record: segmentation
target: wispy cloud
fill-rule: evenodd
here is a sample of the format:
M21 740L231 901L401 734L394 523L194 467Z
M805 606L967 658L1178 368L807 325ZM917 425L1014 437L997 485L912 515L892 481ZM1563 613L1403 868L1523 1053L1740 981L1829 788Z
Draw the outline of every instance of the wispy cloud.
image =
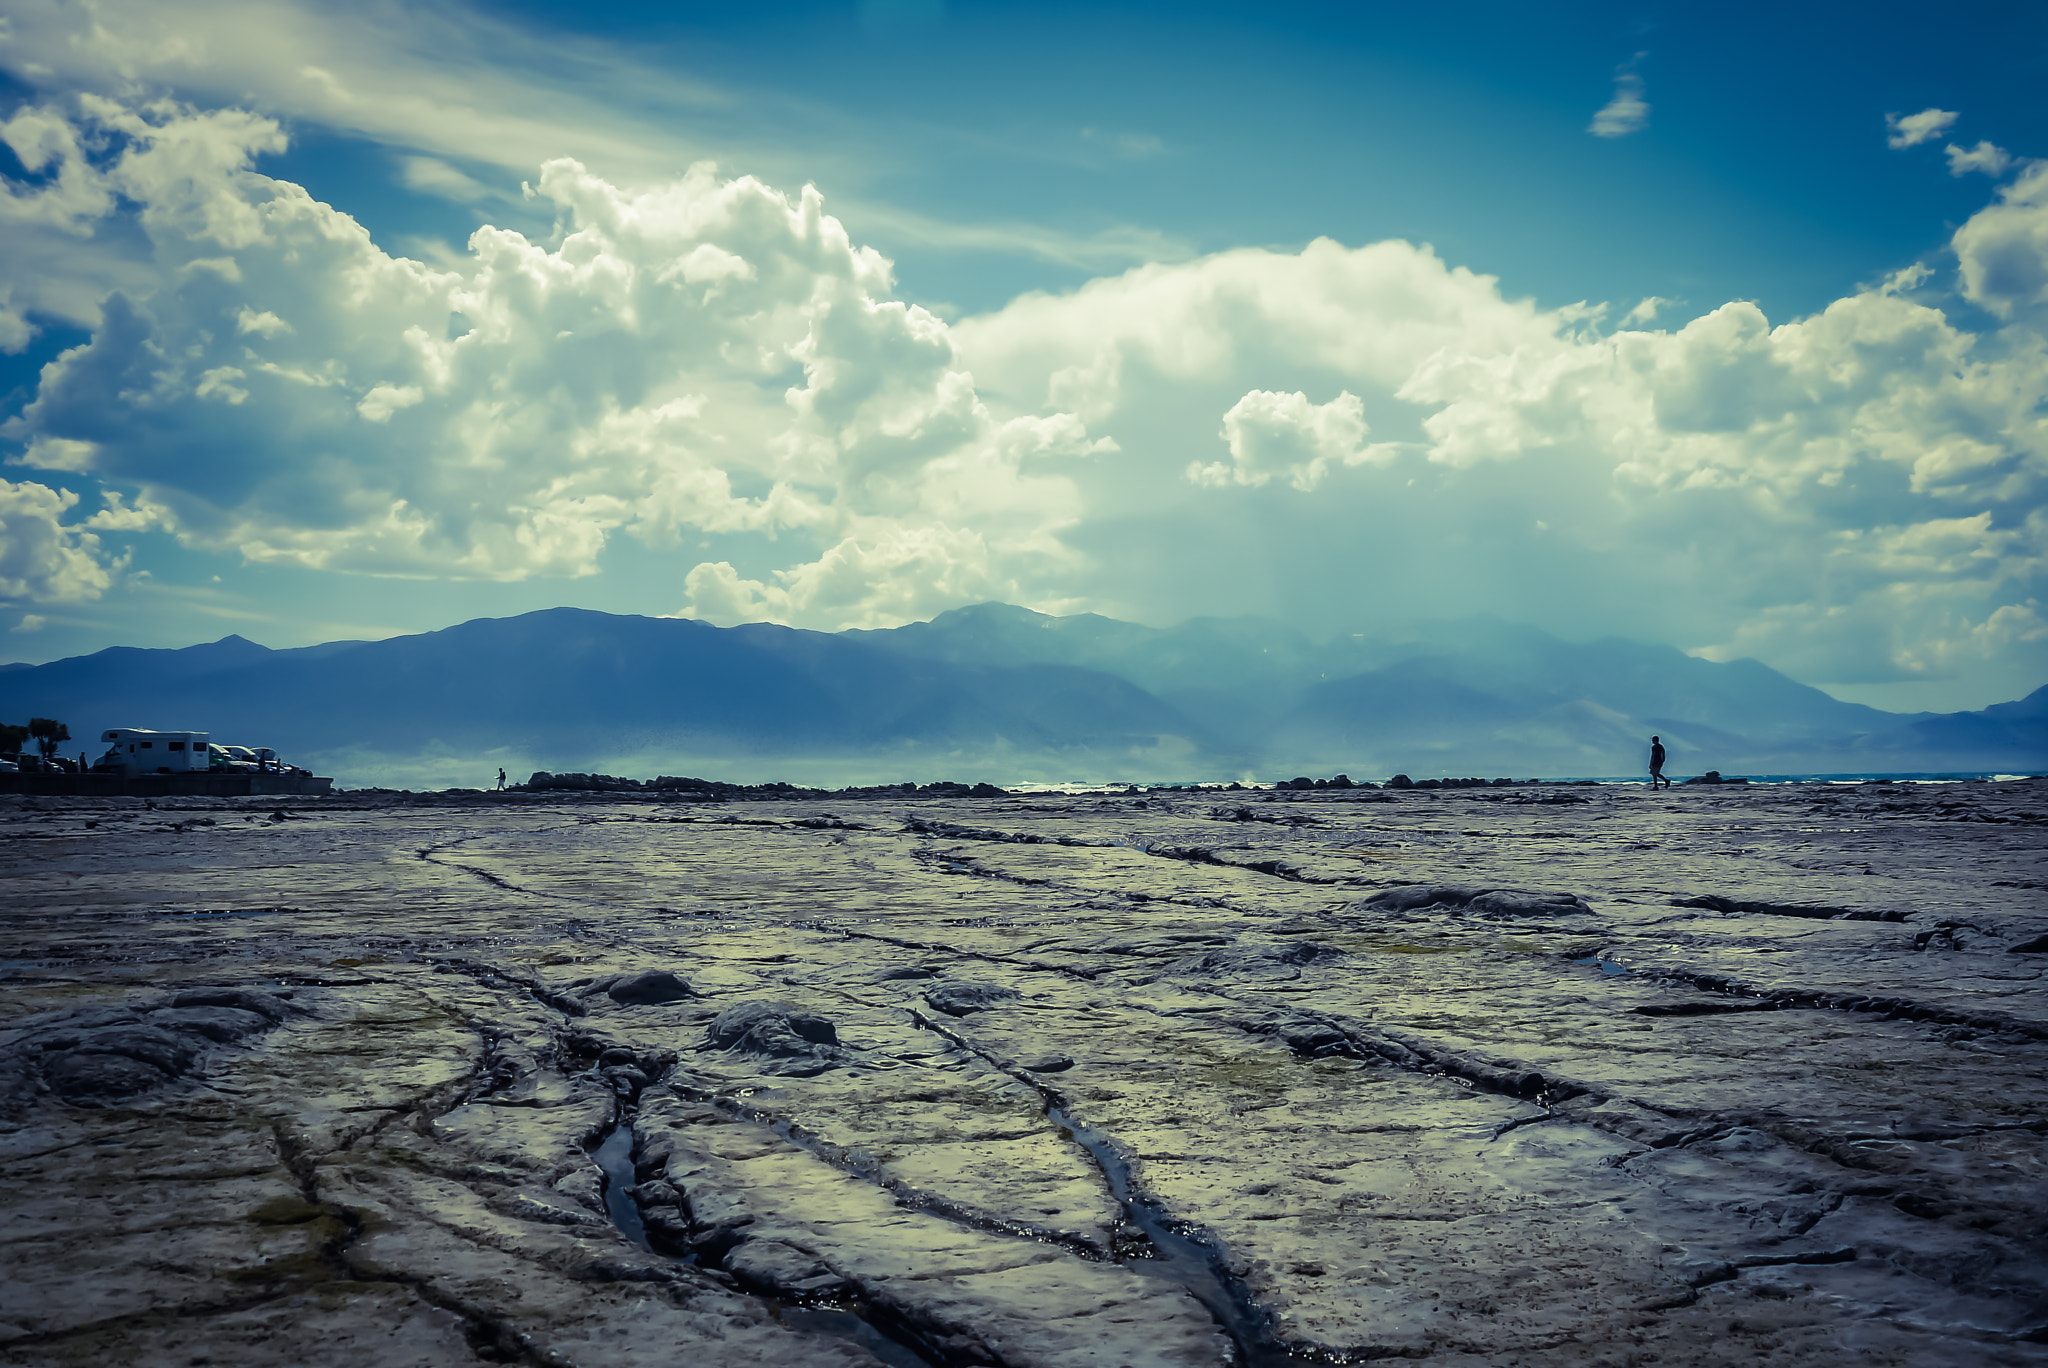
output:
M1117 270L1150 262L1175 262L1190 259L1197 253L1193 245L1180 237L1138 225L1116 225L1092 233L1072 232L1027 222L969 223L941 219L884 203L869 202L855 196L838 198L834 209L859 222L867 233L886 240L949 251L1010 253L1087 271Z
M1947 130L1959 117L1957 112L1931 107L1918 113L1905 116L1886 114L1886 124L1889 131L1888 146L1893 149L1904 149L1932 140Z
M1630 61L1617 70L1614 93L1608 103L1597 111L1586 130L1598 137L1613 139L1627 136L1647 126L1651 107L1644 98L1644 83L1635 66L1648 54L1638 52Z
M1084 142L1099 145L1105 143L1125 158L1138 159L1158 155L1165 151L1166 145L1163 139L1156 135L1143 132L1126 132L1111 134L1092 126L1082 128L1079 133Z
M1974 147L1966 149L1953 143L1945 147L1951 176L1960 177L1975 171L1995 178L2002 175L2014 162L2008 151L1981 139Z
M491 188L439 158L415 155L401 158L399 181L405 188L463 204L473 203L498 196Z

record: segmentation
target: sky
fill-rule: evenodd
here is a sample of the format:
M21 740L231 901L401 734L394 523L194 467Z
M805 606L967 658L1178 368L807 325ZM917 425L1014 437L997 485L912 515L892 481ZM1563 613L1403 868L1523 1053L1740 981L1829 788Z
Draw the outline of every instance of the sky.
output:
M2048 682L2048 31L2041 7L1604 4L1033 6L952 0L762 0L753 4L312 4L297 0L0 0L0 659L42 661L118 645L179 646L236 633L274 647L393 635L551 606L835 629L894 625L987 599L1165 625L1199 615L1267 614L1326 636L1487 612L1580 640L1618 634L1724 659L1751 656L1841 697L1903 711L1981 708Z

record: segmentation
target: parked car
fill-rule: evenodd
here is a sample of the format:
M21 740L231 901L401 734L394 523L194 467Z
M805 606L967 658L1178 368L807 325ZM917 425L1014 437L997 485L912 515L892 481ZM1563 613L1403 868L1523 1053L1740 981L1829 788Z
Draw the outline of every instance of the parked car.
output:
M254 748L216 743L209 746L211 770L223 771L288 775L309 775L311 771L284 763L275 750L268 747Z

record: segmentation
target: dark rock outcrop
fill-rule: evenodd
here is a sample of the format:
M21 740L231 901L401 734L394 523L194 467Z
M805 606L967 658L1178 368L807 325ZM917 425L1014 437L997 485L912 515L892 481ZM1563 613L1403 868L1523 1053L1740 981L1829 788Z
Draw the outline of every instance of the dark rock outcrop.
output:
M43 1087L63 1101L78 1106L111 1106L129 1101L192 1073L210 1048L249 1041L279 1024L295 1010L282 998L264 991L230 988L202 988L177 991L164 998L130 1008L96 1008L52 1017L17 1041L4 1065L8 1108L25 1107Z
M1359 906L1367 910L1400 912L1437 908L1493 918L1512 918L1566 914L1586 914L1592 910L1577 894L1511 889L1425 884L1387 889L1364 900Z
M605 991L614 1002L627 1006L664 1005L684 1001L696 996L690 986L669 970L649 970L620 977L612 982Z
M751 1054L767 1061L770 1071L801 1076L821 1072L843 1059L835 1025L826 1017L781 1000L765 999L743 1003L722 1011L707 1028L706 1047Z
M924 998L934 1009L951 1016L960 1017L1006 1004L1022 997L1017 991L995 985L972 982L949 982L926 990Z
M1782 903L1769 901L1732 899L1717 895L1701 895L1672 901L1674 906L1712 910L1720 912L1785 916L1821 920L1876 921L1900 922L1905 920L1907 913L1896 909L1851 909L1833 906Z
M1235 946L1216 949L1176 964L1170 972L1219 977L1248 978L1297 978L1303 965L1326 963L1344 957L1344 951L1312 941L1301 941L1281 946Z

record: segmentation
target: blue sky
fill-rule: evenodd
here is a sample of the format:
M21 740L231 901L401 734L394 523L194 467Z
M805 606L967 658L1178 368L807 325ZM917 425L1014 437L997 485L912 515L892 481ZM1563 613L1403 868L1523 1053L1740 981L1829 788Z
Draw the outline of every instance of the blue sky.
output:
M0 655L36 661L116 643L178 645L235 631L271 645L412 631L554 604L827 627L887 625L986 598L1165 622L1203 613L1271 613L1329 633L1489 610L1580 638L1615 633L1766 663L1880 707L1960 709L2020 695L2048 679L2043 324L2048 308L2048 26L2037 9L1629 6L1019 6L898 0L827 4L399 7L19 1L1 46L9 180L0 431Z

